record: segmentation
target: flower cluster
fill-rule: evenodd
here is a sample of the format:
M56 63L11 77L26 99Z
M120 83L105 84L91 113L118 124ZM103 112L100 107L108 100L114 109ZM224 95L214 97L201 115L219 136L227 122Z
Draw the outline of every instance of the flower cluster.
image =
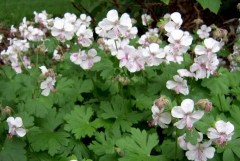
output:
M231 140L234 130L234 125L229 122L225 122L222 120L220 120L215 123L215 127L208 128L208 133L206 134L209 139L208 141L203 141L203 132L198 132L199 136L197 140L197 144L193 144L185 140L186 136L186 133L178 137L178 144L182 149L187 151L186 156L189 160L200 161L205 161L214 157L215 148L210 146L213 142L220 146L224 146L227 142ZM204 116L204 111L200 110L194 110L194 101L190 99L184 99L181 104L181 106L174 106L171 110L171 114L164 109L164 105L170 102L166 99L162 99L166 97L161 97L154 101L154 105L152 107L152 115L153 121L150 122L150 125L157 125L163 128L167 128L170 123L175 119L179 119L173 125L179 129L183 131L185 127L189 131L195 130L194 123L200 120ZM209 106L211 106L211 102L206 99L201 99L196 103L204 110L207 106L207 112L209 112Z

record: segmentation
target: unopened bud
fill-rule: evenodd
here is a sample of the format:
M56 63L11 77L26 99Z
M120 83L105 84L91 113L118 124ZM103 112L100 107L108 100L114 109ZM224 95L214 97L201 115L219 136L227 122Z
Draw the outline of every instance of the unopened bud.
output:
M223 39L225 42L229 40L228 39L227 37L228 31L225 29L219 28L215 28L215 30L213 32L213 37L216 39Z
M12 108L8 106L4 107L6 108L1 109L2 115L7 115L11 114L12 110Z
M198 105L207 112L210 112L212 108L212 103L207 99L201 99L195 104Z
M165 104L166 105L169 104L169 100L164 96L161 96L161 97L155 100L154 103L159 109L163 108Z

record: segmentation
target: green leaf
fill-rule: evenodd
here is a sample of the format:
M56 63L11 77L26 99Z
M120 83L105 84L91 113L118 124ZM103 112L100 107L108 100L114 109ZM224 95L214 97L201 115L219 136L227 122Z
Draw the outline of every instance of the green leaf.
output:
M113 96L111 100L111 103L106 101L102 101L100 105L100 109L101 108L103 112L100 115L101 118L106 119L114 119L113 121L112 128L117 130L122 129L120 130L125 131L129 130L132 125L132 124L136 123L144 118L144 115L135 111L131 111L130 108L130 101L121 97L122 96L116 95L118 96Z
M229 87L230 85L228 75L229 72L225 69L221 69L217 72L219 72L219 75L218 76L214 76L207 79L204 79L201 84L203 87L207 87L211 92L211 94L227 94L229 91Z
M58 126L62 124L64 120L63 119L63 115L64 117L65 113L58 111L57 112L55 108L49 110L47 115L44 118L40 119L39 118L40 125L43 129L51 131L54 131Z
M81 84L79 91L81 93L87 93L91 92L94 87L93 83L91 79L86 79L88 80L84 80Z
M184 154L182 148L181 150L179 146L176 146L176 141L174 141L166 139L166 141L165 139L161 145L162 153L162 154L168 158L168 159L172 159L173 160L177 158L180 160L183 160ZM174 153L175 153L174 155L170 155Z
M223 161L234 161L235 160L234 155L231 149L229 148L227 149L223 152Z
M190 131L189 129L186 133L186 139L185 137L186 141L186 142L190 142L191 144L195 145L199 142L196 140L200 137L197 131L195 129Z
M64 132L56 132L58 131L53 132L46 130L42 130L38 128L34 128L30 130L28 135L28 139L34 151L37 152L41 151L48 150L48 153L52 156L60 152L62 146L67 146L69 141L68 139L69 135L68 133Z
M136 107L140 109L141 110L146 110L150 109L153 103L153 99L152 98L147 96L143 94L140 94L136 96L135 95L136 99L135 104L136 102Z
M58 41L55 40L57 39L48 39L44 41L44 44L48 50L49 53L53 53L56 48L58 45Z
M131 135L124 138L119 139L117 142L117 146L123 151L124 157L119 160L123 161L130 160L132 161L134 159L139 161L146 160L153 160L154 157L150 155L152 150L158 143L158 137L156 133L151 134L147 134L147 133L145 130L141 131L138 129L132 128L131 131Z
M113 64L111 60L108 59L110 58L102 58L102 60L98 63L95 64L91 70L93 71L97 71L100 72L100 76L104 79L111 78L113 76L114 72Z
M220 8L221 4L221 0L197 0L197 2L199 2L203 8L204 9L208 8L210 11L216 14L217 14Z
M65 119L67 122L67 124L65 126L65 130L66 130L73 133L74 134L76 139L79 139L84 137L87 136L91 137L95 132L98 127L96 123L97 122L91 122L91 118L93 114L93 111L91 107L79 106L75 106L73 111L69 114L66 115Z
M101 133L97 133L95 134L96 140L97 141L93 141L89 147L89 149L90 149L96 154L100 156L106 154L114 154L115 152L115 145L116 139L111 138L109 135L102 132Z
M240 155L239 146L240 144L237 144L239 145L231 148L235 155L240 159Z
M26 152L27 151L23 148L27 145L24 142L17 138L13 138L13 140L6 139L4 143L1 148L0 155L0 161L27 161Z
M213 105L218 108L218 110L222 112L226 112L230 110L231 98L229 97L227 97L224 95L217 94L219 95L214 96L216 95L213 96L211 100L212 100Z
M232 118L236 121L235 122L240 124L240 116L239 118L240 114L240 108L238 106L234 105L233 105L231 109L232 110L229 110L230 113Z
M51 99L49 98L51 97L40 97L42 98L31 99L27 100L24 107L23 106L23 110L29 113L30 114L32 114L36 116L37 117L43 118L44 117L48 114L48 110L52 108L53 103Z
M160 0L167 5L168 5L170 0Z

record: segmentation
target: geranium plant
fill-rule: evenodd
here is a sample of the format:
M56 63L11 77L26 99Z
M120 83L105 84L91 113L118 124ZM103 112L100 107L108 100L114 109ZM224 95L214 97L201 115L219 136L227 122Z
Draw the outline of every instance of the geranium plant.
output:
M66 12L63 17L51 17L44 11L40 13L34 12L34 21L28 21L25 17L18 27L11 26L11 37L3 37L1 41L8 41L9 45L1 52L0 89L1 117L0 130L1 144L0 161L70 160L131 161L184 160L205 161L209 159L214 160L240 160L239 148L240 144L240 98L239 45L236 41L233 54L228 50L221 34L216 36L212 32L217 28L203 25L197 30L190 33L181 29L183 20L180 13L176 12L164 16L159 22L156 28L151 27L152 20L151 15L142 14L142 23L146 28L146 32L139 36L137 27L128 13L119 14L115 9L109 11L104 19L99 21L94 29L91 23L91 18L85 14L78 16Z

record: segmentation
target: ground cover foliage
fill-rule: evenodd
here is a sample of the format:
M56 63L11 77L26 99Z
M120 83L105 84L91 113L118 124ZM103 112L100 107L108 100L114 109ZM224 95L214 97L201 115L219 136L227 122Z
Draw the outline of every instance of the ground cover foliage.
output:
M168 13L157 22L147 13L141 15L140 22L136 22L128 13L121 13L114 9L109 9L102 19L94 20L84 12L79 15L66 13L61 17L52 17L45 11L35 12L32 20L24 18L18 26L11 26L8 37L2 35L1 40L0 98L1 110L0 136L1 142L0 161L28 161L78 160L89 161L93 160L108 161L144 161L193 160L198 161L239 160L240 132L240 70L239 66L240 46L239 38L240 26L234 27L235 37L230 45L228 41L227 31L214 25L197 24L198 28L189 32L181 28L184 21L179 12ZM142 34L138 33L138 26L141 30Z

